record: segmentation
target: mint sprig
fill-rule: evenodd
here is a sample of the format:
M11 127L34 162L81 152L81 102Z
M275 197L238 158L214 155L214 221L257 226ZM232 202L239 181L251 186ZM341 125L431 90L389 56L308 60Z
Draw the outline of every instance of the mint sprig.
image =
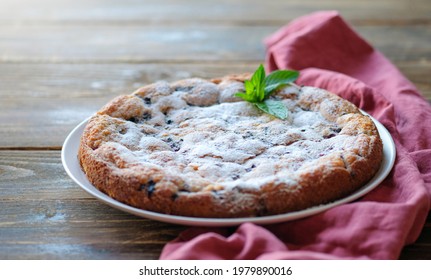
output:
M299 72L290 70L278 70L271 73L267 76L265 74L265 70L262 64L261 64L250 79L244 81L245 92L239 92L235 93L235 96L239 97L246 101L251 103L261 110L280 119L286 119L288 115L287 109L282 102L274 99L269 99L270 95L275 91L295 81L299 77Z

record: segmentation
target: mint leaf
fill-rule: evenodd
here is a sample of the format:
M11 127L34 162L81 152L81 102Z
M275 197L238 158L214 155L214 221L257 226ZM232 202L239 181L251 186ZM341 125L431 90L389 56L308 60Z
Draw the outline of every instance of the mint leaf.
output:
M246 101L253 103L255 102L255 100L252 95L250 95L246 93L243 93L239 92L234 95L238 97L239 97L245 100Z
M263 65L261 64L255 72L252 77L250 81L254 86L254 92L255 100L256 102L260 102L264 100L265 96L265 71Z
M278 70L273 72L267 76L265 76L265 70L262 64L261 64L252 76L250 80L245 80L244 83L245 92L238 92L233 95L241 98L246 101L254 104L261 110L278 118L283 119L287 118L288 111L282 102L268 99L269 96L276 90L288 84L293 82L298 78L299 74L298 72L289 70Z
M259 109L278 118L283 120L287 118L288 114L287 108L285 106L281 101L267 99L262 102L256 103L255 104Z
M244 83L244 85L246 93L252 94L255 88L255 87L251 81L249 80L245 80Z
M266 84L265 91L265 97L268 97L272 92L273 91L280 88L281 87L293 82L298 78L300 72L288 70L278 70L271 73L265 78L264 83Z

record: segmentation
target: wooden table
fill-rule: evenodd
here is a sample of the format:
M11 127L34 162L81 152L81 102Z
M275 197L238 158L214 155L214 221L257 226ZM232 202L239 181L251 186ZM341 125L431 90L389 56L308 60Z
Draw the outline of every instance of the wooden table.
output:
M211 77L237 72L251 71L264 61L264 47L261 40L296 17L318 10L336 9L353 25L356 30L395 63L429 100L431 99L431 4L429 0L382 0L331 1L281 0L270 1L252 0L220 0L214 1L188 0L124 0L120 1L108 0L46 0L32 1L1 0L0 8L0 259L157 259L164 245L178 235L185 228L133 216L114 209L98 201L79 188L66 174L61 163L60 153L64 139L73 128L114 96L131 92L142 85L162 79L169 81L192 76ZM429 218L420 238L402 251L401 259L431 259L431 218Z

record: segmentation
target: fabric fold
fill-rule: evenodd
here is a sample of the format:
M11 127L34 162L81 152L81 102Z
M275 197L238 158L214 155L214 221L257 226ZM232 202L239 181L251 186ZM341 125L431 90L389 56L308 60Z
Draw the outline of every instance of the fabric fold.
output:
M298 83L327 89L350 101L377 119L387 128L394 140L397 151L396 162L389 176L374 190L355 202L338 206L317 215L294 221L265 226L246 223L236 228L190 228L164 247L160 259L398 259L404 245L412 243L418 238L430 210L431 196L431 106L391 62L362 38L334 11L314 13L297 19L264 40L267 48L266 63L268 73L277 69L296 69L301 73Z

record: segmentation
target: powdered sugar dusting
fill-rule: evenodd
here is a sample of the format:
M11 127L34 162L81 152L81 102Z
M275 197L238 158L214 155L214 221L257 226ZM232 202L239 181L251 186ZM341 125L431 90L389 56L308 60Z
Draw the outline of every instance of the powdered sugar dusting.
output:
M133 162L137 161L146 166L154 166L164 170L167 174L180 177L185 183L192 186L203 187L209 184L216 184L224 188L254 188L271 181L283 182L288 185L295 185L295 173L316 160L332 152L345 149L346 143L353 143L356 136L340 135L341 128L336 123L328 121L318 110L314 110L298 105L299 96L304 92L319 91L313 88L304 88L300 91L294 88L287 88L278 94L288 109L289 115L286 120L277 119L256 109L254 105L227 96L233 89L238 90L239 85L237 81L231 86L221 83L219 90L215 84L206 82L201 85L197 79L189 83L179 84L169 90L165 84L158 83L156 88L147 88L135 94L145 101L142 110L146 113L131 120L122 120L123 131L118 134L118 142L133 152ZM131 158L129 151L121 156ZM203 89L199 94L195 93L199 87ZM164 91L158 95L157 88Z

